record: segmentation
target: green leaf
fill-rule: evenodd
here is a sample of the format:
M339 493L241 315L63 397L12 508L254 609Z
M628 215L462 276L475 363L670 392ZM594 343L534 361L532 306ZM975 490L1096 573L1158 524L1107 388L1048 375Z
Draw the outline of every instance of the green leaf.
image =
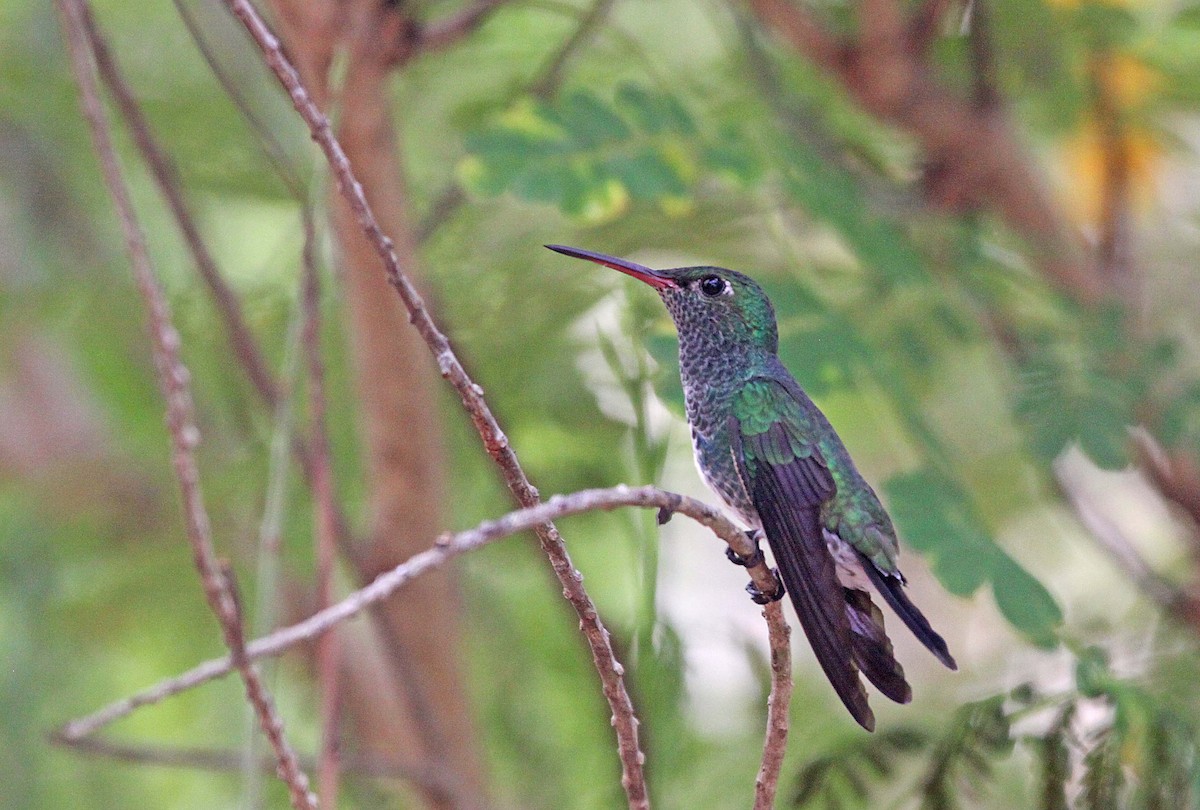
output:
M569 215L590 223L610 220L627 211L629 201L652 203L669 213L688 209L695 184L708 173L738 178L755 176L756 164L729 146L740 141L736 127L726 127L716 139L699 130L684 104L671 94L649 91L631 83L619 87L611 104L592 91L576 90L551 103L524 97L495 117L489 125L465 136L466 155L457 169L461 183L472 192L491 197L508 192L526 201L553 205Z
M1098 465L1106 469L1122 469L1128 465L1128 439L1127 426L1133 422L1134 390L1130 385L1113 377L1101 368L1103 359L1089 354L1074 362L1066 362L1058 356L1058 346L1044 344L1037 347L1021 367L1013 413L1027 426L1031 447L1040 458L1051 462L1071 441L1078 441L1082 449Z
M861 263L896 283L907 283L928 279L923 260L905 233L892 222L875 213L856 181L848 172L831 164L809 144L797 138L787 138L778 150L780 163L784 170L784 187L812 216L829 224L842 236L848 246L858 257Z
M634 200L655 200L669 196L682 196L688 192L688 186L672 166L658 153L648 148L633 155L618 155L604 163L604 168L625 185Z
M1138 22L1129 10L1110 3L1092 0L1081 4L1075 13L1073 22L1077 30L1083 34L1092 48L1103 49L1115 49L1125 45L1138 34Z
M980 522L966 496L953 483L935 471L926 469L891 477L884 485L890 511L904 540L929 560L938 579L950 592L963 596L970 595L986 582L990 582L998 606L1005 618L1019 631L1039 646L1054 646L1055 630L1062 620L1061 610L1044 586L997 545Z
M694 134L696 130L695 123L685 107L675 98L666 94L652 93L637 84L626 82L618 86L615 96L615 104L625 113L642 129L651 134L675 133L686 135Z
M929 560L939 581L951 592L961 596L969 596L991 578L991 557L1000 551L986 534L976 526L960 497L946 487L944 479L933 471L924 470L892 477L884 485L890 512L904 540Z
M1189 4L1182 8L1171 20L1171 25L1177 27L1192 30L1200 31L1200 4Z
M860 737L806 763L796 776L797 788L790 797L792 806L804 807L824 798L824 807L842 806L842 796L848 791L854 799L853 804L859 807L871 794L870 779L889 779L897 769L898 761L903 757L925 748L929 742L928 735L921 730L909 727L898 727L882 731L877 735Z
M585 91L576 91L566 96L559 109L562 122L568 133L578 146L586 149L609 143L622 141L630 137L631 133L630 127L613 111L592 94Z
M1053 630L1062 623L1063 614L1053 597L1041 583L1005 554L999 554L993 559L992 580L993 595L1001 612L1012 625L1040 647L1053 648L1058 642Z
M871 351L858 330L849 320L826 305L811 289L798 279L790 279L785 283L766 281L763 286L775 308L779 330L779 357L810 395L819 398L835 388L846 386L856 373L869 365Z
M714 172L730 176L744 185L749 185L759 180L763 173L763 165L756 152L751 148L747 138L735 128L725 127L715 142L706 147L703 153L703 160Z

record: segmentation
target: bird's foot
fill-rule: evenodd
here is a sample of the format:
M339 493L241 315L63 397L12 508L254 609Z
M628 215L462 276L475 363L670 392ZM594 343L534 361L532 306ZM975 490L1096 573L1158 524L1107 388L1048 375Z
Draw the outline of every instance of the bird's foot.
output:
M752 581L745 587L753 602L760 605L765 605L782 599L786 592L777 569L772 569L777 581L777 587L773 593L767 594L760 590L756 584Z
M674 514L673 510L666 507L662 507L657 511L656 520L657 524L661 526L670 521Z
M761 549L759 545L759 533L754 530L746 530L746 535L753 545L754 551L751 555L747 556L740 555L731 547L727 547L726 552L727 559L736 565L749 568L756 566L764 560Z

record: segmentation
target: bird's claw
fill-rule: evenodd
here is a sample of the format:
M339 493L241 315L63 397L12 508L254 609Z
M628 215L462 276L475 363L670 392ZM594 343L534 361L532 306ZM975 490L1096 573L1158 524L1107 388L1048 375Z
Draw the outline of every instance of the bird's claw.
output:
M656 517L657 524L661 526L670 521L674 514L673 510L666 507L661 507L658 511Z
M765 593L752 581L745 587L753 602L760 605L765 605L782 599L786 592L778 573L778 569L772 569L778 583L774 592L770 594Z
M725 552L728 560L736 565L749 568L756 566L764 560L761 549L759 545L758 534L755 530L747 530L746 535L754 546L754 552L748 556L743 556L737 553L731 546L726 548Z

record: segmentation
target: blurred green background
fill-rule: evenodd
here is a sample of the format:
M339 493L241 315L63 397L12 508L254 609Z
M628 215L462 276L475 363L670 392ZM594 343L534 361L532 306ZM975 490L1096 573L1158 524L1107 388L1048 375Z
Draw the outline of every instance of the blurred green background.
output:
M845 716L797 632L791 738L777 807L1200 807L1200 656L1200 264L1200 5L1176 2L895 3L907 15L938 12L925 77L956 97L989 97L1045 189L1078 266L1107 291L1098 301L1053 281L1044 254L985 197L955 197L921 138L866 113L846 84L772 34L747 6L717 1L503 2L461 42L389 63L382 110L399 137L384 146L408 184L368 194L393 194L419 239L411 269L542 494L646 482L709 499L692 467L669 320L652 293L629 279L543 251L543 242L574 244L658 266L717 264L753 274L778 308L784 360L831 420L898 522L913 596L955 652L962 671L948 674L890 619L916 699L906 708L875 700L880 732L868 737ZM231 677L138 712L103 735L154 754L195 748L227 755L221 768L131 763L51 745L57 726L223 652L185 541L144 317L68 69L59 17L49 4L10 0L0 6L0 778L2 807L284 807L288 799L276 780L238 766L253 737L239 682ZM122 163L178 326L198 405L202 480L220 551L234 562L257 633L311 611L313 505L286 441L311 429L297 342L304 205L317 220L331 441L338 499L355 531L366 535L377 511L361 400L359 350L325 164L248 39L219 4L102 1L95 14L156 136L175 164L193 216L292 405L272 410L255 394L151 176L114 113ZM764 624L717 540L681 517L659 530L650 512L616 511L563 520L560 529L626 665L656 807L738 808L751 804L769 687ZM341 807L461 806L599 808L624 806L613 734L587 650L534 542L512 537L459 560L444 609L462 632L452 643L465 689L459 704L482 775L472 801L442 803L402 779L372 777L362 762L382 756L352 718L342 725ZM452 391L437 393L442 526L459 530L508 511L512 502ZM294 743L311 754L321 738L317 685L305 653L264 665ZM335 122L356 114L338 92L360 63L332 47L328 104ZM464 4L430 0L350 13L450 19ZM342 681L348 705L396 685L350 662ZM818 12L829 29L854 40L859 7L828 2ZM181 17L182 9L227 79L222 86ZM399 766L451 767L398 754ZM339 592L356 584L344 563Z

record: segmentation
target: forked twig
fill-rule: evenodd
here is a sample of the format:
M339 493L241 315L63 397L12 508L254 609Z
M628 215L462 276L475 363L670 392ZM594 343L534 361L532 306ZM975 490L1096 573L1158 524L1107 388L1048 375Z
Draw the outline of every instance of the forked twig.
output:
M247 655L240 610L231 575L216 557L208 515L203 502L194 450L199 440L189 382L189 374L179 355L180 337L174 327L164 293L155 278L144 239L114 149L89 47L83 0L57 0L73 73L80 91L82 107L102 169L103 177L118 213L135 278L148 313L153 353L159 384L167 406L167 420L173 448L173 462L182 497L187 534L206 597L221 626L232 664L241 674L248 697L275 752L280 777L287 783L294 808L315 810L315 800L308 788L308 780L286 738L271 696Z

